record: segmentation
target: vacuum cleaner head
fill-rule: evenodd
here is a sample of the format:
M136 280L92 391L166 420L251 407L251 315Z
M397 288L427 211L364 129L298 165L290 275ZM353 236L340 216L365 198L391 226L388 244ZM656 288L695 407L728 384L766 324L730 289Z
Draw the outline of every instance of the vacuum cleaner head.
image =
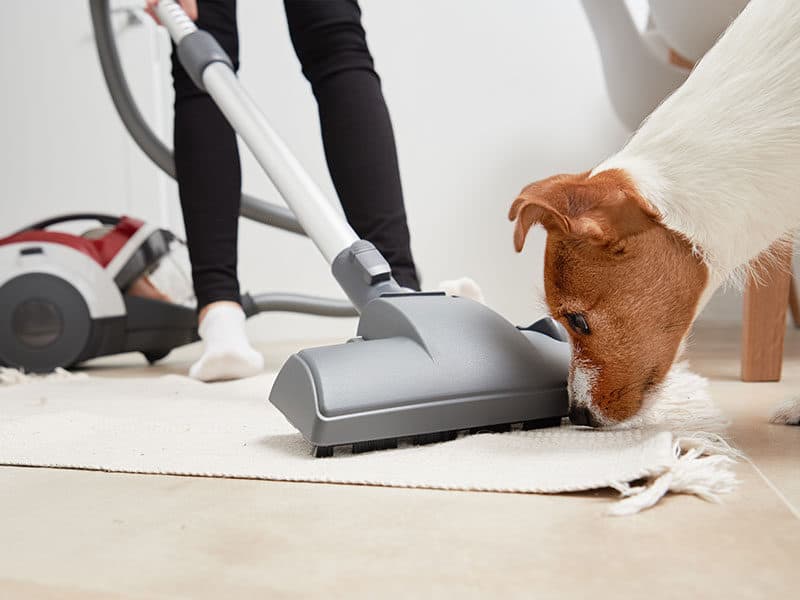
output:
M164 357L172 348L196 340L196 319L194 310L188 306L127 295L129 288L144 275L158 281L175 297L183 278L191 296L191 284L187 275L181 275L171 256L179 242L172 233L132 218L92 214L73 214L42 221L0 240L0 364L34 372L47 372L59 367L67 367L94 357L130 351L141 351L151 362ZM86 220L99 221L101 225L79 235L50 230L53 225Z
M383 296L369 302L362 311L356 338L345 344L303 350L291 357L278 374L269 399L313 446L314 456L330 456L335 446L351 445L354 452L395 447L400 439L408 438L416 444L455 438L460 430L505 429L516 423L528 428L557 425L568 412L567 375L571 349L561 325L547 317L525 330L519 329L488 308L471 300L439 294L414 293Z

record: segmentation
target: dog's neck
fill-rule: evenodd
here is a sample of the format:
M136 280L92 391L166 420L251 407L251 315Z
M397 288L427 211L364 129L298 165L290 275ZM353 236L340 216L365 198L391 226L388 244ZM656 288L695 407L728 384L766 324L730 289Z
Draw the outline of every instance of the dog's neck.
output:
M724 281L744 274L748 264L778 239L788 236L800 226L800 35L800 3L793 0L754 0L698 65L687 81L655 110L620 152L599 165L593 173L612 168L625 169L643 195L660 213L665 226L686 236L709 266L709 294Z

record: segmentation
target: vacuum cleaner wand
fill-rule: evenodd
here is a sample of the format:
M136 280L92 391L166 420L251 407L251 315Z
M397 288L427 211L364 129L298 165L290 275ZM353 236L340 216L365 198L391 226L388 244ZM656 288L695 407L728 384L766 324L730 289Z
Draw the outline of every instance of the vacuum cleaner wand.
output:
M419 443L455 437L459 431L504 428L520 422L528 427L558 424L568 411L566 381L570 352L564 331L553 319L545 319L522 331L483 305L441 293L413 293L398 286L385 259L371 243L359 239L332 203L328 201L266 120L237 79L229 59L211 35L198 29L174 0L160 0L156 10L175 43L181 63L197 85L207 91L252 152L329 264L336 279L361 314L356 338L349 343L300 351L289 359L278 374L269 399L314 447L316 456L330 455L335 446L350 445L357 451L397 446L398 439L409 438Z

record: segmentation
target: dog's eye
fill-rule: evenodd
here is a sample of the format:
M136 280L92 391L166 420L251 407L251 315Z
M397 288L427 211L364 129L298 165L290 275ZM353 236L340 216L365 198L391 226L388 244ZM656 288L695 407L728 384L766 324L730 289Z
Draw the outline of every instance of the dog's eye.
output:
M564 316L570 326L575 332L583 335L587 335L591 333L590 329L584 315L577 313L569 313Z

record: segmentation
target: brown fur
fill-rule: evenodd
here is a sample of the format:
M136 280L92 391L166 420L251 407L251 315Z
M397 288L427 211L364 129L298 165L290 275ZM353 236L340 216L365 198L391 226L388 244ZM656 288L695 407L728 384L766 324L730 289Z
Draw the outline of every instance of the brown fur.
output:
M536 223L542 224L548 232L545 255L545 294L551 313L569 330L573 348L573 361L585 361L599 370L592 392L592 411L602 417L597 421L618 422L631 417L639 410L647 390L664 379L692 322L697 305L708 278L707 268L693 252L687 240L661 225L658 214L638 192L628 176L621 170L608 170L589 178L589 172L576 175L558 175L526 186L511 207L509 218L516 221L514 240L516 250L521 252L528 230ZM588 336L572 330L564 316L571 313L584 314L591 331Z

